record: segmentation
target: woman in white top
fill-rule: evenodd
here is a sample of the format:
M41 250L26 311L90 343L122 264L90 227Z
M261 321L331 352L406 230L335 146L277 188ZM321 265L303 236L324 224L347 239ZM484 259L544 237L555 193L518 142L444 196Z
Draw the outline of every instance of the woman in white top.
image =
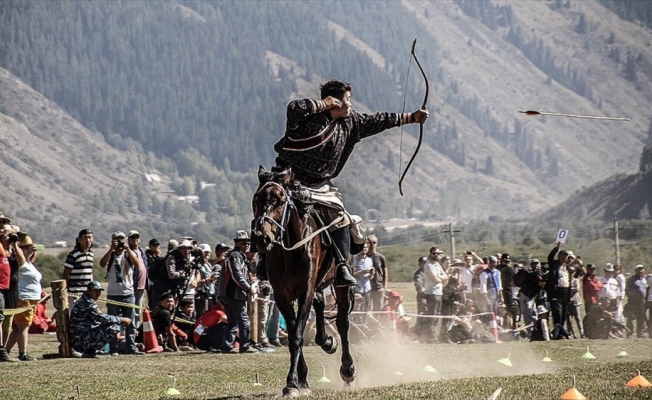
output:
M41 298L42 288L40 283L42 276L32 262L35 260L36 248L29 236L23 235L19 241L12 244L19 268L18 272L19 274L18 292L19 297L18 308L29 307L29 309L21 313L14 316L14 327L7 340L6 348L9 353L13 346L17 342L19 351L18 361L35 361L35 359L26 352L28 337L28 330L33 321L37 304Z

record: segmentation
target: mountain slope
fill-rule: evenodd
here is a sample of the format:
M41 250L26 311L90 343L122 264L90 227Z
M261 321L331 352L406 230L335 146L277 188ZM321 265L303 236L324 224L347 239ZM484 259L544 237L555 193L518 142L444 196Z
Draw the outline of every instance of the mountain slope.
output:
M414 64L407 80L407 62L412 39L418 36L417 53L431 82L428 106L433 115L424 128L424 145L405 181L405 198L397 195L397 175L416 145L416 127L405 127L401 149L398 129L362 142L338 181L353 212L375 217L414 216L443 219L523 218L559 202L581 186L587 186L618 173L635 173L650 114L652 95L652 34L649 29L624 20L598 1L394 1L369 3L364 1L187 1L155 2L36 2L0 2L0 64L51 99L84 125L102 133L110 144L129 138L160 156L172 157L185 180L221 180L219 207L229 205L226 215L240 221L248 219L249 195L256 178L249 174L258 164L270 165L273 161L272 145L283 133L285 103L294 97L316 97L318 85L334 76L354 83L354 105L359 111L380 110L399 111L405 94L407 111L419 108L425 85ZM516 112L523 109L631 117L632 122L622 123L554 118L528 118ZM0 108L15 101L0 91ZM206 157L217 167L207 166Z

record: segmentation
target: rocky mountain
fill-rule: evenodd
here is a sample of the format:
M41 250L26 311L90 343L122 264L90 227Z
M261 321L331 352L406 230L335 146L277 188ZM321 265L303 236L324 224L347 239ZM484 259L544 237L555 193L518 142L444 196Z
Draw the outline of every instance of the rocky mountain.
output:
M578 191L565 201L542 214L541 219L549 221L553 220L557 221L568 220L572 221L583 220L595 220L610 221L616 218L620 220L644 220L649 221L652 217L651 211L652 187L652 145L647 145L644 149L640 161L640 168L637 173L628 175L624 174L615 175L582 190Z
M560 202L573 193L616 174L634 175L649 127L652 96L652 32L645 24L614 9L611 1L448 1L426 2L405 0L371 3L363 1L277 2L233 1L97 2L4 2L0 7L0 65L19 78L4 72L0 90L1 134L8 191L6 202L35 202L38 206L20 206L21 213L59 220L83 218L87 206L111 216L92 193L124 193L144 173L161 167L161 162L148 162L143 153L172 160L164 172L171 172L170 187L180 195L202 195L199 181L220 182L212 196L214 207L204 204L185 211L177 223L229 221L229 228L247 220L255 167L273 163L271 147L283 132L285 102L296 97L316 97L318 85L335 76L353 83L355 108L361 111L380 110L401 111L404 94L408 111L420 107L425 86L413 60L407 77L411 40L418 38L416 51L430 82L428 105L432 116L424 128L424 145L404 183L405 198L398 195L397 177L416 145L417 126L396 129L361 143L338 182L351 209L370 220L405 216L440 220L505 219L528 218ZM632 118L627 122L525 116L517 111L529 109L555 112ZM138 210L138 200L125 197L117 200L129 212L154 220L166 214ZM28 84L48 98L26 101ZM146 204L167 199L147 189ZM48 117L47 111L59 105L64 112ZM27 176L39 183L22 183ZM26 142L36 156L24 151ZM600 215L587 210L586 217Z

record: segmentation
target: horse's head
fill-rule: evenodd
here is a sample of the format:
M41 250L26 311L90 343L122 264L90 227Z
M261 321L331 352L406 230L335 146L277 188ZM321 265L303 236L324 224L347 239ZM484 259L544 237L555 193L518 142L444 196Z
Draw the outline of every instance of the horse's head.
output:
M289 211L289 203L288 193L285 185L289 182L292 173L288 170L278 173L266 171L261 165L258 172L259 182L259 188L254 195L252 201L253 215L254 213L253 235L252 240L259 252L264 253L271 250L273 243L283 239L281 237L286 225Z

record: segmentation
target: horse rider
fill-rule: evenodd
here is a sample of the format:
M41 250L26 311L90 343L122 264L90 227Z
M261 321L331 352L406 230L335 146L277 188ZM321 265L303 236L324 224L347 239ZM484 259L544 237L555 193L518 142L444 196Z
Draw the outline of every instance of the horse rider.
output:
M362 114L353 110L351 98L352 86L348 83L332 79L321 86L321 100L304 99L291 101L287 107L286 132L282 139L275 144L274 149L277 153L276 165L272 170L278 172L291 167L293 178L303 186L316 189L328 185L330 193L341 199L338 189L331 184L331 180L339 175L350 156L356 144L361 140L391 128L411 123L424 123L430 114L426 108L410 113L394 113L384 112L372 114ZM339 287L356 285L356 280L352 275L347 261L351 248L349 226L344 226L330 232L333 242L337 249L335 253L337 264L335 286ZM266 279L265 257L261 257L256 271L259 279Z

